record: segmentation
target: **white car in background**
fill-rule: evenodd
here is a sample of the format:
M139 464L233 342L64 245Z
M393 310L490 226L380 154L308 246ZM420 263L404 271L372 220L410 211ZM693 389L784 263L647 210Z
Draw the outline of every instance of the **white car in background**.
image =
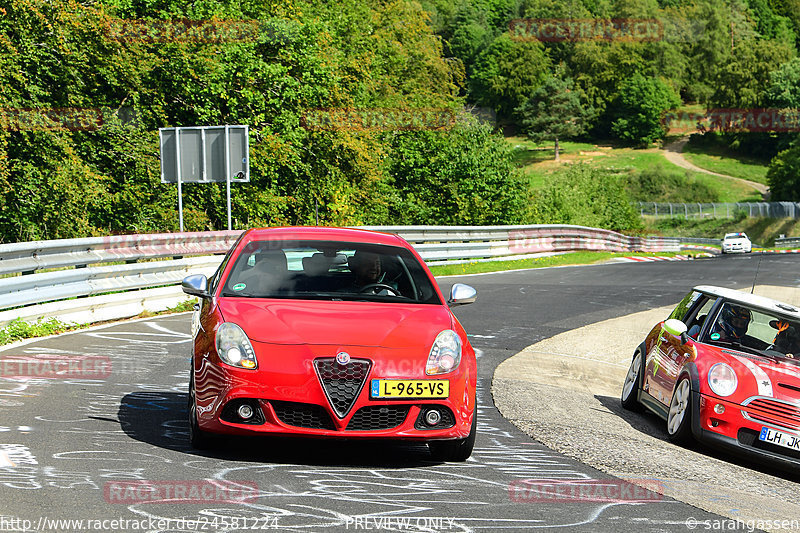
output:
M745 233L740 232L738 233L726 233L722 241L722 246L721 250L723 254L730 253L750 253L752 250L752 243Z

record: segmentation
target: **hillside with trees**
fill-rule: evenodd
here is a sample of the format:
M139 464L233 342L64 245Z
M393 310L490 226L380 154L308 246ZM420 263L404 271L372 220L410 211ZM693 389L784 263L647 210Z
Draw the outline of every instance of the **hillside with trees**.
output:
M560 222L596 224L619 230L636 229L638 222L626 209L626 194L618 178L593 169L564 169L547 189L534 191L516 169L501 130L524 132L549 143L568 138L608 139L637 148L664 139L663 113L688 102L711 108L800 108L800 61L797 57L800 5L796 0L429 0L341 1L215 0L7 0L0 9L0 232L1 242L177 230L177 188L160 182L158 128L176 126L249 124L251 182L232 186L234 227L288 224L400 224L494 224ZM732 150L773 160L768 176L776 199L800 200L800 145L796 126L785 131L714 131L704 136ZM657 32L644 38L540 39L530 31L530 20L562 21L624 19L654 22ZM187 230L223 229L226 222L224 184L186 184L183 190ZM370 110L385 120L378 124L309 127L308 116L321 110ZM582 193L557 185L571 182L593 187L594 201L571 205ZM393 126L386 117L399 110L422 120ZM555 108L567 124L554 122ZM448 120L428 120L434 111Z

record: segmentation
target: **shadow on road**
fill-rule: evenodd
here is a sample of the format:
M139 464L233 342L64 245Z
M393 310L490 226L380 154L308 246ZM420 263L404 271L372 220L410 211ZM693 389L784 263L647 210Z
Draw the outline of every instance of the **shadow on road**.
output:
M256 462L324 466L343 466L393 468L403 468L427 466L434 464L426 445L418 443L288 437L219 437L212 449L200 451L189 447L187 412L188 394L172 392L136 392L124 396L121 400L118 413L121 429L133 439L166 449L182 453L242 462Z
M666 422L651 412L644 409L640 412L634 412L626 410L621 407L619 398L595 395L596 399L606 408L621 419L633 429L648 436L664 441L665 445L679 447L668 442L666 427ZM695 441L684 448L708 457L718 459L735 465L778 477L791 481L796 481L796 474L757 463L746 458L735 455L722 450L710 447ZM676 471L675 475L680 477L681 473Z

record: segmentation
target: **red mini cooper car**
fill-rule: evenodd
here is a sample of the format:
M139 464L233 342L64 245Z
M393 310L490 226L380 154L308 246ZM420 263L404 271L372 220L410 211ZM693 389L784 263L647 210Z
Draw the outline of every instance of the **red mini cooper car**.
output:
M683 299L667 320L655 326L645 340L636 350L622 390L621 399L624 408L635 409L642 405L666 420L669 440L683 444L693 437L702 442L757 459L785 466L800 467L800 309L777 301L729 289L709 286L697 286Z
M449 307L474 302L477 291L466 285L454 284L447 303L420 255L398 235L353 229L309 227L252 229L241 235L210 280L201 274L187 277L183 282L183 290L202 299L193 319L192 368L189 387L190 441L195 448L207 445L209 434L286 434L322 437L403 439L427 442L435 459L461 461L471 456L476 434L476 357L464 330Z

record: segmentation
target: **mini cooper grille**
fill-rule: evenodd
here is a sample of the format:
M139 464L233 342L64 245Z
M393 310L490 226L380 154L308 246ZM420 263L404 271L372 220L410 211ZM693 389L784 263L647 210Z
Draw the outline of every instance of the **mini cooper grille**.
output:
M394 428L402 424L405 420L409 411L409 406L401 406L368 406L360 408L353 416L348 424L346 429L350 431L363 430L381 430Z
M786 421L790 421L796 428L800 428L800 407L790 404L766 398L757 398L747 404L745 408L749 417L756 420L777 424L786 427Z
M353 406L367 378L371 364L368 360L353 359L347 364L341 365L333 358L315 359L314 364L324 391L334 411L339 418L344 418Z
M304 428L334 430L335 427L328 413L323 407L318 405L292 402L274 401L270 401L278 419L283 423L287 425Z

